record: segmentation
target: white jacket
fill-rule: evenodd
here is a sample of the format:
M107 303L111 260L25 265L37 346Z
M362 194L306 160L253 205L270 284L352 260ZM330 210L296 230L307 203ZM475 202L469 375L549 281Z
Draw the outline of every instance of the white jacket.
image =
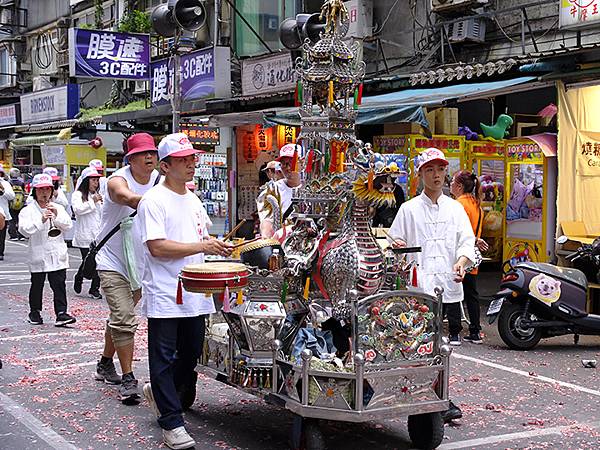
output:
M72 194L71 201L71 207L76 218L75 225L74 236L72 242L72 246L80 248L88 248L92 241L94 241L98 235L100 230L101 219L102 203L97 203L93 200L91 192L88 196L88 201L84 202L80 191L76 191Z
M72 227L72 222L70 216L62 206L55 203L53 203L57 211L57 216L53 221L54 225L63 232L58 236L53 238L48 236L48 232L50 228L50 219L42 223L42 214L44 210L40 208L38 203L35 201L21 210L19 217L19 232L24 236L29 238L28 249L28 260L30 272L34 273L39 272L50 272L68 268L69 264L68 259L67 246L64 240L63 234Z
M4 190L4 194L0 196L0 209L3 211L6 221L11 220L11 216L9 210L9 202L15 198L15 194L9 182L0 178L0 183Z

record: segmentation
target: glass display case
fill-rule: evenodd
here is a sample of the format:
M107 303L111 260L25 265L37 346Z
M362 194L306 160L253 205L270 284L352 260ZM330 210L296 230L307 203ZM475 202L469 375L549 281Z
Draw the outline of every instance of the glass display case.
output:
M408 199L409 189L410 157L409 146L409 138L405 135L387 135L383 136L373 136L373 147L376 152L386 155L388 163L395 161L401 173L396 182L403 190L405 199Z

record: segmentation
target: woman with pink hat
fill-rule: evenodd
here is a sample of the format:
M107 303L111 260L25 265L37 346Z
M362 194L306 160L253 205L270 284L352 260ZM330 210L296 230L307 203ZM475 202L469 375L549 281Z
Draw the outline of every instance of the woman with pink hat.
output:
M101 224L103 198L99 191L99 180L101 176L94 167L88 167L83 170L77 183L78 187L71 197L71 207L76 219L74 236L72 242L73 247L79 248L83 260L89 251L90 244L94 241L99 233ZM89 295L93 298L98 299L102 298L99 290L100 284L100 279L96 272L89 291ZM79 272L75 275L74 282L74 290L77 294L81 294L83 279L83 275Z
M47 277L54 295L54 311L56 315L55 326L63 326L76 322L75 318L68 314L67 309L66 284L66 270L69 266L67 247L63 237L64 232L72 228L72 221L63 206L52 201L54 190L52 177L47 174L38 174L32 180L32 196L34 201L23 209L20 214L19 227L19 232L29 239L28 246L28 262L31 275L31 284L29 294L30 313L28 319L31 324L36 325L44 324L41 314L43 290L45 281Z

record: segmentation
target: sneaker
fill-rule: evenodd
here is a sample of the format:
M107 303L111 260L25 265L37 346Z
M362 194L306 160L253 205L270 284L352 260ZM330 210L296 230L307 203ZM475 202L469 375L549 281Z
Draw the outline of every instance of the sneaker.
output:
M102 381L108 384L112 384L114 385L121 384L122 379L117 373L112 359L105 363L98 361L96 368L95 380Z
M162 430L163 434L163 440L166 446L173 450L184 449L194 447L196 443L193 438L189 435L183 426L181 426L171 430Z
M452 346L460 346L461 344L461 339L459 335L450 335L449 338L449 344Z
M80 294L82 290L82 288L83 278L77 275L75 275L74 280L73 288L75 292L75 293Z
M139 403L140 396L138 386L138 380L134 377L133 373L122 374L121 384L119 388L119 394L121 402L126 405L135 405Z
M56 319L55 326L58 327L63 327L69 324L75 323L76 319L67 313L63 312L58 314Z
M39 311L33 311L29 313L28 318L28 322L33 325L41 325L43 324L43 320Z
M143 393L144 397L148 403L149 406L152 410L158 419L160 417L160 413L157 406L155 401L150 383L146 383L143 387Z
M103 299L102 298L102 296L98 290L93 290L95 291L90 290L89 292L89 296L94 299L99 300Z
M197 376L197 372L193 371L189 384L185 384L177 388L177 391L181 406L183 411L189 410L194 403L196 398L196 390Z
M458 407L451 401L449 401L449 408L441 413L444 423L446 423L462 418L462 412L459 407Z
M482 344L482 339L479 333L472 333L462 338L467 342L469 342L475 344Z

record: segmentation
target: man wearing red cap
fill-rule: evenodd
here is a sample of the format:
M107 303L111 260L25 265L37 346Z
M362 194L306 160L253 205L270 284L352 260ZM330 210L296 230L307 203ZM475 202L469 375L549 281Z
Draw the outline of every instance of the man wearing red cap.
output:
M134 347L134 336L139 323L134 308L140 296L139 290L133 293L123 243L123 233L120 228L98 252L96 258L97 268L101 283L110 311L108 322L105 333L105 346L96 370L96 379L112 384L120 384L119 391L121 401L125 404L139 404L139 394L138 383L134 376L132 367ZM107 182L107 193L103 205L101 229L96 242L99 242L136 210L143 194L151 188L159 179L159 172L155 170L157 163L157 150L153 137L146 133L139 133L131 136L127 141L127 157L129 164L113 173ZM116 350L123 374L120 378L116 372L112 359ZM136 253L141 255L141 249Z
M144 247L142 313L148 317L148 352L151 383L145 385L143 391L145 397L156 414L163 433L164 442L169 448L176 449L190 448L196 444L185 429L182 410L189 408L195 399L197 375L194 369L202 352L206 316L215 312L212 296L182 291L178 295L178 274L185 265L203 263L205 254L227 256L231 255L232 245L209 237L207 229L209 223L206 212L199 198L186 188L186 183L193 179L197 152L185 134L177 133L166 136L158 146L160 168L165 177L164 182L150 189L143 197L139 205L138 225Z
M398 246L421 247L423 252L408 254L417 262L417 274L418 286L434 296L434 288L443 287L443 305L448 317L451 345L460 345L460 339L457 335L458 342L452 341L461 320L460 303L463 298L462 281L465 275L465 269L476 260L474 248L475 238L468 216L460 203L443 194L443 189L448 169L448 162L443 152L434 148L429 148L418 155L415 166L424 188L420 195L402 204L389 231L390 237L394 239L393 245ZM446 421L462 417L461 410L450 401L450 408L441 415Z
M283 178L268 183L269 189L275 187L280 197L280 211L284 222L292 211L292 198L294 190L301 185L301 181L299 172L293 170L292 164L295 154L298 159L301 154L301 149L299 145L295 144L286 144L280 149L279 156L275 161L279 163ZM263 238L272 238L275 232L273 217L269 216L267 212L263 207L265 194L268 190L263 190L257 200L257 205L259 213L260 225L260 233Z

